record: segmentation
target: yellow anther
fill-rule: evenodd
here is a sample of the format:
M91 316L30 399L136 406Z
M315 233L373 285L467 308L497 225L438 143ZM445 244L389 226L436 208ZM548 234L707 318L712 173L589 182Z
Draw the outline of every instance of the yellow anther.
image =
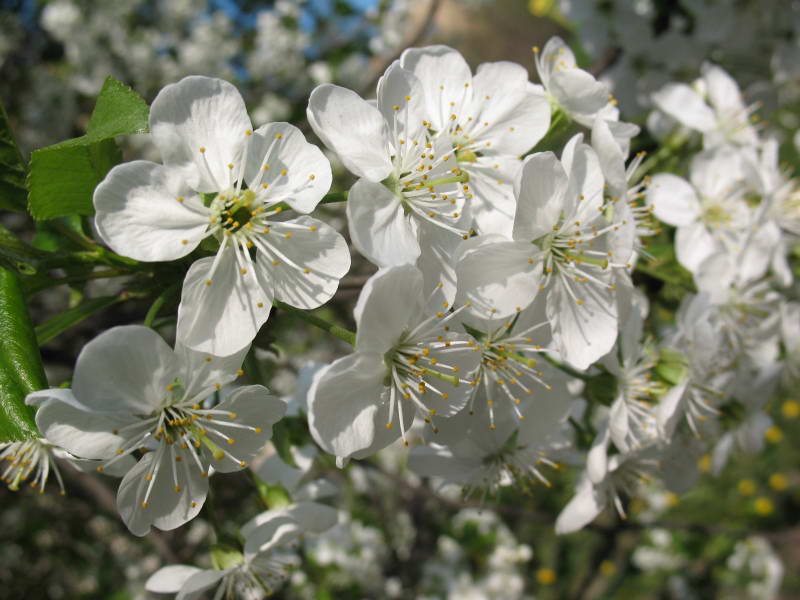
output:
M205 281L205 285L207 286L211 286L212 284L212 280L209 279Z
M276 133L275 138L280 140L281 139L283 138L283 134L281 133Z
M288 232L284 234L284 237L287 239L289 239L294 235L290 232Z
M244 374L244 370L240 369L239 368L236 372L236 375L239 376L243 376Z
M205 147L200 147L199 150L201 153L205 153L206 149Z

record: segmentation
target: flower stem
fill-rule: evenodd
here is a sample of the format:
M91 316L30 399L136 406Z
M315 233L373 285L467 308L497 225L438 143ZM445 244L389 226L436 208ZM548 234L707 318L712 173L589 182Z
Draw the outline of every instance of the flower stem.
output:
M343 202L347 202L349 191L345 191L343 192L332 192L323 197L319 204L329 204Z
M642 163L636 171L631 181L634 182L638 181L657 166L668 159L686 143L689 138L687 134L679 130L676 130L668 136L663 145L657 151L653 153L645 160Z
M546 353L540 354L552 365L566 374L584 381L590 380L592 376L577 370L566 364L556 360Z
M178 289L179 282L171 285L164 290L154 301L151 305L144 319L144 326L153 328L153 323L163 305L172 294Z
M277 300L272 303L277 308L279 308L327 332L352 345L355 345L356 335L354 332L329 322L306 311L291 306L283 302Z

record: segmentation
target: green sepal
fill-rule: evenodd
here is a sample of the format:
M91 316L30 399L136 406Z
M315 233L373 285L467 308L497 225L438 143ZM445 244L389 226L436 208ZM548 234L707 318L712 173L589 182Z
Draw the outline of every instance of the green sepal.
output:
M688 362L686 356L675 350L668 348L664 348L660 350L659 359L656 365L655 370L656 374L663 380L673 386L677 385L685 379L688 371Z
M585 395L590 402L598 403L609 407L614 401L616 397L618 384L616 378L613 374L604 371L585 380L586 382Z
M227 544L214 544L211 548L211 559L212 565L215 570L227 570L243 564L244 560L243 555L241 551Z

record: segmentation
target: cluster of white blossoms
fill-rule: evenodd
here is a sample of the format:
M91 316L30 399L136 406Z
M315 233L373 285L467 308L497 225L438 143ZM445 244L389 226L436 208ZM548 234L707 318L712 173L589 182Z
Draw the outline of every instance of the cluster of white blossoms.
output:
M484 498L504 486L551 486L550 477L566 463L581 469L574 495L554 524L560 534L581 529L609 506L625 516L624 498L650 477L679 492L691 485L697 457L710 451L718 471L734 450L757 451L771 422L763 408L782 377L798 380L798 302L788 302L788 248L799 233L798 193L777 164L777 143L755 129L733 79L711 65L695 87L672 83L653 98L686 140L702 138L702 150L692 158L688 180L670 172L641 179L642 156L628 157L638 126L623 122L607 87L578 66L569 48L556 37L534 55L542 86L531 83L523 66L507 62L483 63L474 74L458 51L443 46L409 49L382 75L374 103L334 84L321 85L310 94L307 113L311 128L357 179L347 195L347 229L354 248L379 269L365 282L354 308L353 352L315 371L305 403L310 435L342 467L401 440L409 449L409 467L421 476L452 482ZM352 263L348 243L332 226L310 216L331 187L332 171L325 155L288 122L253 127L237 89L222 80L192 76L164 88L152 103L149 128L164 163L136 161L115 166L94 193L96 232L118 254L145 262L179 261L185 268L174 350L151 328L134 325L111 328L86 345L78 358L70 388L39 391L28 397L44 440L5 452L13 463L4 476L15 483L38 468L37 486L47 477L49 444L105 473L122 477L117 502L124 523L135 535L181 526L201 511L214 473L246 469L261 451L287 407L260 385L234 386L251 343L276 303L302 314L329 301ZM148 583L148 589L191 598L215 588L217 598L273 591L296 560L288 548L304 532L322 532L337 522L334 511L297 490L299 478L269 460L255 470L262 481L279 481L294 502L255 517L242 528L243 550L218 551L213 571L178 565L161 570ZM662 332L648 326L649 302L632 277L638 261L650 260L646 238L662 232L655 218L675 228L676 260L691 274L674 326ZM575 129L554 148L554 132Z

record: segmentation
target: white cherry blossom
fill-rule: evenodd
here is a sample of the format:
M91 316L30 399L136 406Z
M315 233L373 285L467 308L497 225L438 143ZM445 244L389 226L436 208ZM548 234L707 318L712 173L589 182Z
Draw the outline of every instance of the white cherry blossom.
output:
M472 313L486 318L507 316L525 309L539 295L544 298L555 347L560 356L582 370L612 349L617 334L616 288L621 283L628 286L629 278L627 274L632 247L611 248L608 234L621 227L633 227L634 223L609 224L604 217L603 178L596 154L577 135L568 143L560 161L550 152L533 154L526 159L517 186L518 203L512 242L497 236L480 236L464 242L459 250L458 273L459 298L472 303Z
M703 134L704 147L709 148L729 144L744 146L756 145L757 133L750 121L750 116L756 106L746 106L736 82L728 73L718 66L706 62L702 68L702 77L691 86L681 83L669 83L651 97L656 107L685 127Z
M314 131L359 180L350 189L347 205L349 232L354 245L369 260L380 267L417 263L420 256L433 262L434 283L445 280L449 287L454 288L450 257L456 246L469 231L470 215L465 213L465 197L470 194L469 175L462 170L449 139L431 137L425 106L425 92L418 78L395 61L379 81L377 104L369 103L350 90L330 84L320 85L310 95L307 114Z
M699 153L692 159L690 170L690 182L674 174L661 173L654 176L647 188L647 201L658 219L677 228L675 240L675 249L678 262L694 274L700 264L712 254L719 250L735 252L741 249L745 234L753 218L744 198L746 188L743 184L744 173L740 154L729 146Z
M299 308L308 309L319 307L335 293L340 278L349 270L350 258L344 238L327 224L306 215L284 220L281 213L286 207L301 213L311 212L331 186L330 164L318 148L306 142L300 130L287 123L272 123L253 130L243 101L235 87L223 80L192 76L163 88L152 104L149 120L153 138L165 164L137 161L116 166L94 192L95 223L100 236L114 251L141 261L172 261L190 254L207 237L219 243L215 256L196 260L185 277L178 317L178 340L194 349L222 356L235 353L250 343L268 316L274 299Z
M509 62L482 63L474 75L461 54L452 48L438 45L404 50L399 64L420 80L426 103L426 112L430 129L447 140L455 150L455 157L461 170L469 175L471 212L481 233L500 233L510 236L516 204L513 192L513 183L522 162L519 157L535 146L546 134L550 123L550 107L542 87L529 82L527 71L520 65Z
M214 591L214 598L220 600L261 600L275 593L300 563L299 558L294 550L300 537L305 534L319 534L336 524L337 514L335 510L322 504L305 502L267 511L256 516L243 527L244 547L242 552L235 548L218 546L212 549L213 569L201 569L188 565L171 565L158 570L146 581L145 588L151 592L165 594L176 594L176 600L199 600Z
M100 461L97 471L107 472L123 463L128 466L117 493L117 502L121 517L133 534L141 536L147 534L151 526L166 530L175 528L192 519L201 509L208 491L208 477L212 471L229 472L244 469L271 436L271 426L284 415L286 405L261 386L253 385L238 388L220 402L214 402L219 389L237 378L244 352L221 359L180 346L174 351L151 329L139 326L120 326L108 330L87 344L78 357L71 389L49 389L30 394L27 401L41 405L36 414L37 425L46 439L78 457Z
M475 410L465 410L440 424L440 431L428 438L432 445L413 448L409 458L409 467L419 475L439 478L465 486L463 495L468 496L475 492L481 492L483 496L496 493L500 486L517 485L525 489L534 480L550 486L545 467L559 469L559 463L551 457L552 453L566 443L562 428L572 405L565 383L565 377L549 371L547 378L553 383L520 405L516 412L503 411L492 417L489 425L492 404L482 389L477 390L478 399Z
M471 336L447 330L458 312L448 312L445 306L431 316L425 309L425 299L422 273L411 264L380 270L365 284L354 312L358 327L354 354L339 359L316 373L309 392L309 426L314 439L327 451L342 459L368 456L401 437L407 444L406 433L417 414L430 424L436 418L447 418L462 410L469 400L471 374L477 367L481 357Z

